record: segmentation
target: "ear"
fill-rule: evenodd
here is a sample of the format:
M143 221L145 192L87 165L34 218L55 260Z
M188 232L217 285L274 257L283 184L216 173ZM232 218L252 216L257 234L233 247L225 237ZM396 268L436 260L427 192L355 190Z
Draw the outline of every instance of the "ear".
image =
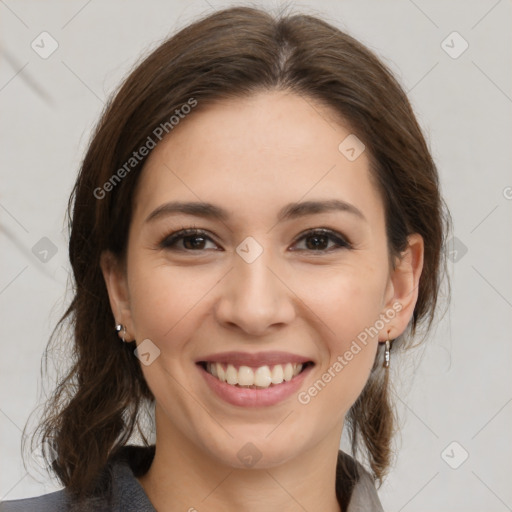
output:
M132 341L133 325L130 304L125 265L110 251L103 251L100 257L100 265L106 285L109 297L110 304L116 324L122 324L127 330L119 333L120 338L124 335L125 341Z
M400 255L396 263L394 270L391 271L386 303L383 313L395 310L396 314L386 327L379 334L379 341L387 341L389 331L389 338L394 339L403 333L407 327L413 315L415 306L418 298L419 282L423 267L424 257L424 241L420 234L415 233L408 237L408 246Z

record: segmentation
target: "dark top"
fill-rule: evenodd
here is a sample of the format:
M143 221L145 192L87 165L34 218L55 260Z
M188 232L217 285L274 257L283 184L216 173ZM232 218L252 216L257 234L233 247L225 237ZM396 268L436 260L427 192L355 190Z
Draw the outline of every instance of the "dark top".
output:
M155 452L155 444L148 447L132 445L128 445L121 448L117 455L111 456L101 478L104 491L97 497L87 498L85 502L78 503L73 500L65 488L51 493L31 498L6 501L0 503L0 512L156 512L143 488L136 479L146 473L150 466ZM336 492L341 508L344 512L383 512L373 481L368 472L350 456L340 450L338 456L336 483ZM346 487L351 488L351 492L347 497Z

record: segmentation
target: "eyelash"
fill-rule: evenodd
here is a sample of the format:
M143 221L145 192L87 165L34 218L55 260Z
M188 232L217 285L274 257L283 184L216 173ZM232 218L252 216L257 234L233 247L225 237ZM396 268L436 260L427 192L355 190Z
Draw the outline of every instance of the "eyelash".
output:
M177 242L186 238L195 238L202 237L215 243L213 239L203 230L195 228L183 228L180 230L165 236L159 244L159 248L169 250L187 252L200 252L206 249L193 250L189 249L177 249L173 247ZM322 236L336 242L337 246L334 250L345 249L352 249L351 244L342 236L338 233L329 229L323 228L315 228L302 233L294 242L294 244L308 237L317 236ZM300 252L306 251L323 254L332 252L333 248L329 249L314 250L310 249L299 249Z

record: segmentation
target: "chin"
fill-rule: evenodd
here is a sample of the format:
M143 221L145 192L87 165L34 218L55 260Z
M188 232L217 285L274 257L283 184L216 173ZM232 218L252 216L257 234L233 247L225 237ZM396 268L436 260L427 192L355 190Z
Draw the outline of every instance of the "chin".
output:
M211 451L212 456L226 466L238 469L268 469L282 465L295 457L299 454L299 447L295 445L287 447L281 443L268 440L263 437L259 438L251 438L247 435L243 440L237 439L230 440L228 444L222 448L214 447Z

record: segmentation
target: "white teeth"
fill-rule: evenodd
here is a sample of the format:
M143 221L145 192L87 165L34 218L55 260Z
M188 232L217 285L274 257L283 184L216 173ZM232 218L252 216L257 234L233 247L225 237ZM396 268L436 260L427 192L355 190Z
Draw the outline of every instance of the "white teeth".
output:
M245 366L241 366L239 369L238 374L238 382L236 382L240 385L250 385L254 384L254 374L253 370L249 367Z
M246 366L242 366L237 370L232 364L228 364L226 370L221 363L214 363L208 362L205 367L209 373L223 382L226 382L231 385L248 386L254 386L262 388L267 388L272 384L276 385L280 384L284 381L289 381L303 370L303 364L296 364L288 363L284 365L273 365L272 371L268 365L261 366L254 370L250 367Z
M236 369L233 365L229 365L227 366L226 375L227 383L233 385L238 384L238 373Z
M272 383L275 384L279 384L283 382L284 378L284 371L282 365L275 365L272 371Z
M225 371L221 365L214 363L208 363L207 366L208 371L213 374L213 372L209 369L213 366L215 366L217 375L217 378L223 382L226 382L226 378Z
M293 368L290 362L285 366L284 371L284 379L285 381L289 381L292 379L293 375Z
M269 366L263 366L258 368L254 374L254 385L260 387L265 388L269 387L272 382L272 378Z

